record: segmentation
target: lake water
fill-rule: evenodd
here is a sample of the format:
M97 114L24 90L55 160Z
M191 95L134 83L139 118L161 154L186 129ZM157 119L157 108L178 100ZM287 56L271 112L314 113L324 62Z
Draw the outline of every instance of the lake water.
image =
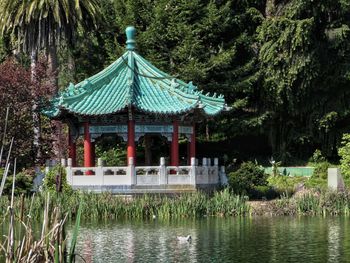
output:
M271 262L350 262L350 219L339 217L331 218L309 217L249 217L245 218L206 218L198 220L179 220L168 222L155 220L149 221L119 221L92 223L82 222L78 240L77 251L85 260L77 258L77 262L139 262ZM176 236L184 236L191 235L193 239L191 243L177 241Z

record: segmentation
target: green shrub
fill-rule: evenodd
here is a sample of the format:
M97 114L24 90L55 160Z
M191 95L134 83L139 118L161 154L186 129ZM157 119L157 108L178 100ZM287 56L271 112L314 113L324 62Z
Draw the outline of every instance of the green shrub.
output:
M72 189L70 185L69 185L67 181L66 172L65 168L60 165L57 165L54 167L45 175L43 183L43 189L46 191L55 192L59 191L57 192L71 193Z
M316 149L312 156L309 160L309 162L314 163L321 163L326 161L326 159L323 155L321 151L322 150Z
M346 133L347 134L343 134L341 145L342 146L338 149L338 153L341 158L340 161L340 166L341 172L345 180L346 179L350 179L350 134Z
M24 170L23 171L17 174L16 173L15 188L14 194L17 195L23 194L27 195L30 194L33 186L34 171ZM13 177L12 175L6 178L6 181L4 186L3 195L7 195L11 194L12 189Z
M255 186L250 192L250 196L255 199L265 199L269 200L274 199L280 196L280 193L275 189L272 187L268 185L263 185L261 186Z
M104 150L103 151L101 147L96 147L96 155L103 160L107 164L105 165L114 166L120 166L125 165L126 161L126 150L118 145L118 146L115 147L110 149Z
M292 177L288 176L280 176L276 177L270 176L268 179L269 185L275 189L275 191L279 193L280 195L283 194L287 196L291 196L295 191L295 190L298 185L306 182L308 178L304 177L296 176Z
M253 197L255 187L260 186L265 186L268 184L267 180L267 176L262 168L256 164L252 162L246 162L241 164L240 168L236 171L229 174L229 184L231 188L235 193L240 194L247 195Z
M326 190L327 188L327 179L320 178L314 177L312 176L309 180L305 182L305 187L309 188L309 189Z
M312 177L314 178L327 179L328 171L329 166L330 168L330 163L326 162L328 161L322 161L324 162L316 163L315 169L314 169Z

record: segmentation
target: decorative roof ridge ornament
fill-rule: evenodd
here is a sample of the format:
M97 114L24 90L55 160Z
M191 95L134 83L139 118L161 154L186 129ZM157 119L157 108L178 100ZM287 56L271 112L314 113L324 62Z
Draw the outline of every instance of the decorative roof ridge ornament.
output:
M191 81L187 84L188 90L192 95L197 89L197 86L193 85L193 82Z
M136 41L135 40L136 31L135 27L131 26L128 26L125 31L127 39L126 44L126 49L131 52L128 52L128 57L127 66L129 70L129 75L127 83L129 89L126 96L126 104L130 107L132 103L134 81L135 75L135 63L134 59L133 52L135 48Z
M136 30L134 26L128 26L125 31L126 33L127 38L126 45L126 49L130 51L131 51L135 50L135 46L136 42L135 40Z
M177 83L176 78L172 78L171 82L171 86L172 88L176 88L179 87L179 83Z

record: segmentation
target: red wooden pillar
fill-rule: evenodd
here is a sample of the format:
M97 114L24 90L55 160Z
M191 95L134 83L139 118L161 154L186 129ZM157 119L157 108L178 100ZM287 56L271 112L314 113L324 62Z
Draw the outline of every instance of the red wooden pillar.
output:
M178 140L179 136L178 131L178 122L179 121L175 120L173 122L173 130L171 146L171 166L178 166L179 164L179 149Z
M96 157L95 152L95 142L91 142L91 164L93 168L95 165L95 161Z
M133 157L134 161L134 166L136 163L135 161L136 157L135 140L135 121L133 120L128 120L128 133L127 150L127 162L129 166L129 157Z
M76 144L72 139L71 134L70 136L70 131L68 134L68 140L69 154L69 158L73 159L72 160L72 166L75 167L76 167Z
M195 129L195 125L193 125L192 128L193 131L191 135L190 150L190 158L194 157L195 159L196 155L196 142Z
M84 167L91 167L93 166L92 157L92 147L91 138L89 130L89 124L90 123L86 122L84 124Z

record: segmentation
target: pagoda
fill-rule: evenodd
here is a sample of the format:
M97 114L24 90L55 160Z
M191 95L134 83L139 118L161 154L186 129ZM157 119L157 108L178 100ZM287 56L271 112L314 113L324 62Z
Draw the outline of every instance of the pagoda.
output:
M73 167L77 165L76 158L76 141L79 136L84 136L84 167L95 167L94 143L102 134L113 134L122 137L126 141L128 165L132 162L137 165L135 143L143 136L158 134L167 138L170 143L170 166L179 166L179 136L184 136L188 138L190 144L189 149L189 157L196 158L196 139L195 124L203 119L214 116L227 109L223 96L204 94L191 82L187 83L158 69L135 51L135 39L136 31L134 27L130 26L126 28L126 52L108 67L95 75L86 79L75 85L71 83L65 90L59 92L42 112L51 119L59 120L68 125L69 129L69 156Z

